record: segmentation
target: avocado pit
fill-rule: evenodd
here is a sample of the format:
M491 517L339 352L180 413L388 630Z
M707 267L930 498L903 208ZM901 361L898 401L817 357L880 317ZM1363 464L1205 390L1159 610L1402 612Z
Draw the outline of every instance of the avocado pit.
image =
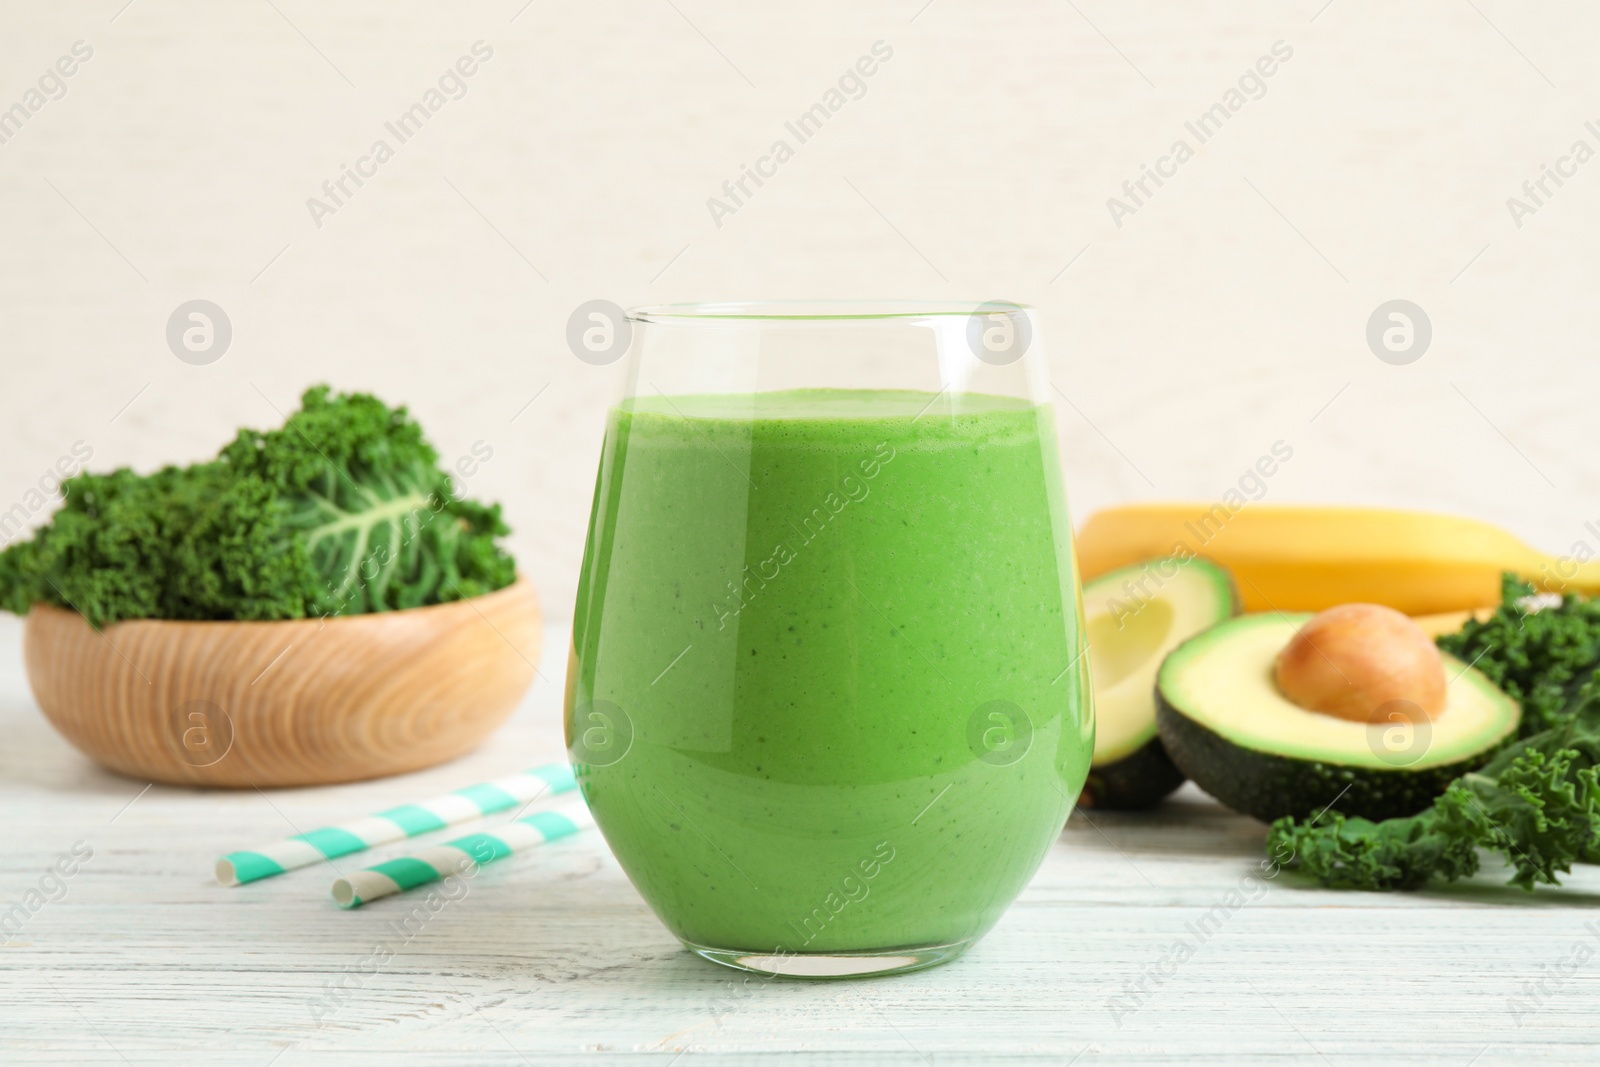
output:
M1313 617L1300 628L1274 660L1274 679L1281 694L1300 708L1355 722L1378 723L1393 720L1397 706L1405 709L1405 718L1415 718L1409 704L1431 721L1448 705L1448 686L1440 653L1428 635L1409 617L1390 608L1373 604L1347 604L1328 609Z

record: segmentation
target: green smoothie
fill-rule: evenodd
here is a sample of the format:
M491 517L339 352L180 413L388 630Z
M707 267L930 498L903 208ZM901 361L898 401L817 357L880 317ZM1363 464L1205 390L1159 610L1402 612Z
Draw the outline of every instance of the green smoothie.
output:
M988 929L1026 884L1059 831L1086 777L1094 741L1074 565L1050 409L1002 396L807 389L803 391L632 399L610 413L576 607L567 689L567 733L584 795L619 862L665 924L691 945L769 953L839 953L968 943Z

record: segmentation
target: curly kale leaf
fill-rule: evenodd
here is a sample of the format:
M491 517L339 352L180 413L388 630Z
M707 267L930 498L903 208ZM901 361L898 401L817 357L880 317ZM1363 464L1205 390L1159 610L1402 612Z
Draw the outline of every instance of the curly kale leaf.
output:
M1521 736L1527 737L1556 725L1570 714L1580 686L1600 664L1600 599L1568 594L1557 603L1530 610L1529 599L1535 594L1532 586L1509 574L1503 575L1502 604L1487 621L1469 620L1459 633L1440 637L1436 643L1444 650L1475 666L1522 705Z
M1374 890L1415 889L1434 878L1452 881L1477 873L1479 848L1500 852L1516 870L1510 882L1531 891L1538 884L1559 885L1558 874L1570 871L1573 863L1600 863L1600 687L1600 674L1583 689L1577 711L1559 725L1508 747L1480 771L1461 776L1430 808L1416 815L1377 823L1332 813L1326 823L1300 825L1291 817L1275 821L1269 833L1268 852L1286 866L1305 870L1329 887Z
M336 395L321 385L304 393L301 407L276 431L243 430L213 461L141 475L125 469L106 474L84 474L63 483L64 504L33 538L0 552L0 608L21 614L38 601L75 609L97 626L128 618L201 619L279 619L406 608L480 595L514 581L514 562L496 540L508 532L497 506L456 499L436 454L408 414L364 394Z
M326 385L305 392L300 410L274 431L245 430L221 452L221 460L242 475L273 485L285 506L284 525L298 536L320 581L308 613L346 614L413 607L479 595L508 585L515 577L514 562L494 540L509 532L497 505L486 506L454 497L449 476L438 467L438 456L404 408L392 410L373 397L359 394L329 398Z
M76 609L96 626L126 618L209 619L267 619L301 617L318 584L302 550L282 527L277 495L261 482L237 479L217 463L205 463L186 468L168 467L146 477L123 468L107 474L82 474L63 483L64 502L48 526L0 554L0 607L22 615L36 601Z

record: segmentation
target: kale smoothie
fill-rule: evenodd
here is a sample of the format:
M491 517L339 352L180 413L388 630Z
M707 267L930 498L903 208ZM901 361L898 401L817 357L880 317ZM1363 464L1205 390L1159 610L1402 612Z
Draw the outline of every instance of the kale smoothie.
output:
M750 394L633 398L610 413L576 608L567 690L567 736L585 797L619 862L664 923L690 946L778 955L856 953L928 946L963 947L991 927L1035 872L1086 778L1094 741L1073 557L1050 410L1017 398L904 391L804 390Z

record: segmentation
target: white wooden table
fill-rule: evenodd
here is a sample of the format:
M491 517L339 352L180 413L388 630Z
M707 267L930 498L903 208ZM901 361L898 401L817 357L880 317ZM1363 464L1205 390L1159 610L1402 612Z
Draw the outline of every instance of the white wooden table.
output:
M750 980L687 955L655 920L595 835L571 840L482 869L466 896L444 908L407 942L392 930L392 901L345 913L328 900L329 871L315 868L235 890L217 886L210 865L219 853L561 757L558 699L567 635L553 629L530 700L483 750L455 764L400 779L323 789L234 793L151 787L101 771L71 748L44 722L25 687L17 620L0 621L0 912L38 886L46 869L81 840L94 855L0 952L0 1062L66 1064L557 1064L619 1060L747 1062L753 1053L781 1053L784 1064L1074 1062L1489 1064L1536 1057L1564 1064L1600 1059L1599 938L1599 874L1585 871L1562 890L1526 896L1493 873L1464 888L1408 895L1334 894L1282 876L1230 914L1227 896L1261 857L1262 826L1223 810L1190 786L1154 816L1074 815L1036 879L999 926L962 961L902 978L826 983ZM1217 905L1226 921L1180 965L1172 946ZM335 1011L311 1009L337 981L348 991ZM1524 992L1524 982L1546 981L1542 1006ZM1137 1006L1124 990L1143 977L1148 993ZM378 944L394 950L387 964L371 964Z

